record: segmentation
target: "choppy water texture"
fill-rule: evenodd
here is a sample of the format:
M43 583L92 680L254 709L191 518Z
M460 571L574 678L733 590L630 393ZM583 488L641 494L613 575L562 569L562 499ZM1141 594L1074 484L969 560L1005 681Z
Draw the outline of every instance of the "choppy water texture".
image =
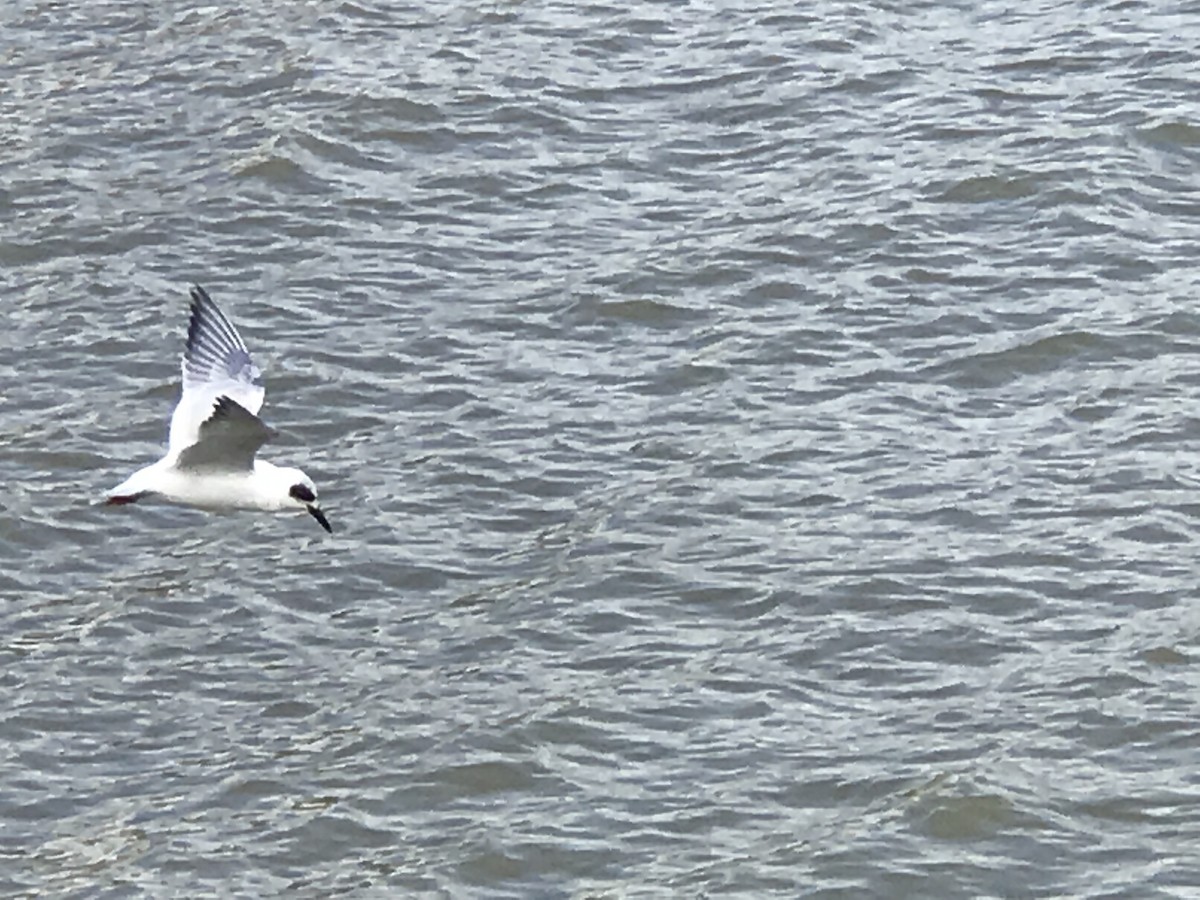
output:
M0 893L6 896L909 897L1046 896L1193 897L1200 882L1200 476L1200 283L1200 8L1194 3L498 4L494 5L10 3L0 7L0 485ZM176 390L188 284L202 282L240 325L268 378L267 416L284 434L266 456L308 468L338 530L329 538L308 517L94 506L93 498L159 453Z

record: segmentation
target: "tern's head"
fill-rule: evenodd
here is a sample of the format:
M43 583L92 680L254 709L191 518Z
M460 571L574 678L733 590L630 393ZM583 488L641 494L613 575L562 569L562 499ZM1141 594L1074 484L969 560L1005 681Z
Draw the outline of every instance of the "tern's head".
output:
M288 495L291 501L307 510L327 532L332 533L332 529L318 503L316 490L312 481L300 471L294 470L288 470L296 475L288 490Z

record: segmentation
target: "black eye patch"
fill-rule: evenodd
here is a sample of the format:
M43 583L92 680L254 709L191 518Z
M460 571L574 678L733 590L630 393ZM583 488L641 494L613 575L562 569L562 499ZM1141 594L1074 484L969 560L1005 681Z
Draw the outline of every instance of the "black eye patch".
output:
M315 496L312 490L303 484L298 484L292 486L289 490L289 495L294 498L302 502L311 503L315 501Z

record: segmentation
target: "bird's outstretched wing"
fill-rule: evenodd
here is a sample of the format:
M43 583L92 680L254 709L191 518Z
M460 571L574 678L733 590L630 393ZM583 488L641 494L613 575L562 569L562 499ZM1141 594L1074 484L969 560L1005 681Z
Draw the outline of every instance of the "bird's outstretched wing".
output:
M220 396L214 403L211 414L199 427L199 440L180 451L175 464L179 469L198 470L242 471L252 469L258 449L276 433L251 412L227 396Z
M178 459L186 449L203 439L203 427L214 414L214 408L221 398L227 399L265 428L255 415L261 407L266 393L260 382L261 373L252 361L248 349L235 328L203 289L196 285L191 291L190 316L186 345L182 360L183 392L171 420L167 452Z

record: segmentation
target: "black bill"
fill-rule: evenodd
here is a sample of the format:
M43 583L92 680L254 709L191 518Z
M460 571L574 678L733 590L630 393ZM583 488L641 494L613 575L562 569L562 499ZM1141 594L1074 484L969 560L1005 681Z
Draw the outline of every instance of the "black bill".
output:
M328 533L332 533L332 529L325 515L321 509L315 505L310 504L306 507L308 511Z

